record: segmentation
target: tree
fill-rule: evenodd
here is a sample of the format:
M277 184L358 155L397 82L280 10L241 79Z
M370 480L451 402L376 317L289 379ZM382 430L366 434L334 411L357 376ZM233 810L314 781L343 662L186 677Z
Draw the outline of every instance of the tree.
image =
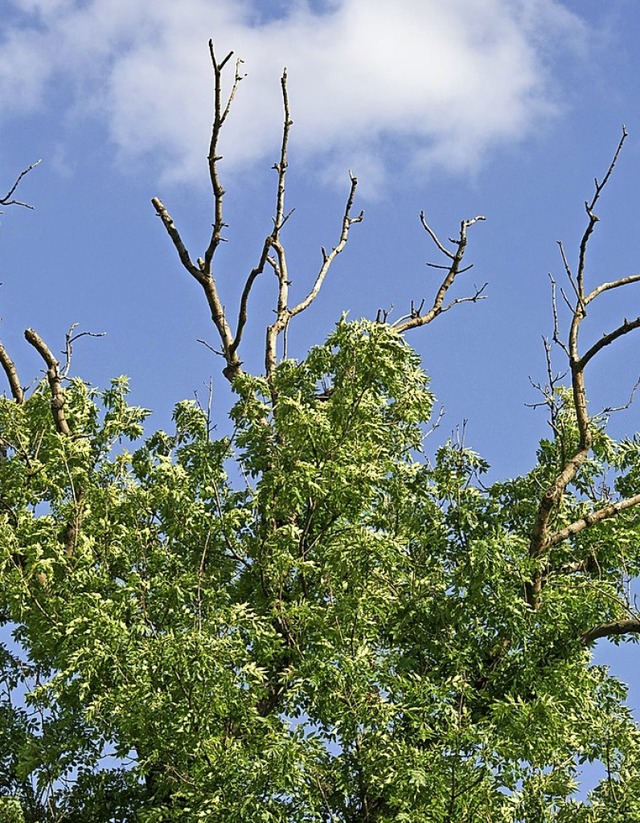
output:
M164 203L152 200L182 265L204 291L235 400L231 436L215 439L208 409L186 400L174 407L175 430L142 436L146 410L128 405L124 377L100 392L68 373L74 331L67 336L67 365L61 366L44 340L30 328L24 335L44 360L47 379L26 393L10 355L0 347L11 396L0 398L0 540L3 581L2 619L14 632L2 651L0 782L2 819L20 821L307 821L351 823L394 821L630 821L640 819L640 733L625 703L625 687L591 659L595 640L633 641L640 629L627 589L640 567L640 441L637 436L616 443L606 433L607 418L587 411L587 365L640 323L626 320L585 350L578 338L589 306L605 292L640 281L637 274L590 286L586 252L598 219L595 211L627 136L624 130L614 158L586 207L587 221L574 273L562 248L569 290L553 301L554 332L547 346L549 371L541 402L548 408L552 435L539 444L537 463L525 477L483 485L486 463L460 439L427 454L422 443L434 403L427 376L404 336L461 302L481 299L482 289L467 297L449 297L464 265L468 229L483 217L461 221L458 239L443 244L422 214L423 227L445 260L432 306L419 305L393 324L383 312L373 321L340 319L327 341L298 362L277 353L290 321L312 304L359 215L353 212L357 182L353 176L336 245L326 252L306 299L291 307L283 230L290 117L285 73L282 80L284 123L273 225L239 295L235 319L222 308L214 267L225 227L218 141L241 78L238 64L229 98L222 97L222 75L232 55L219 62L210 45L216 99L208 164L214 213L210 243L195 262ZM268 268L276 274L275 318L266 331L264 375L247 373L240 355L253 283ZM577 793L582 765L603 763L604 777L587 798ZM568 358L569 385L563 386L550 361L554 344ZM561 337L561 312L568 313L569 336Z

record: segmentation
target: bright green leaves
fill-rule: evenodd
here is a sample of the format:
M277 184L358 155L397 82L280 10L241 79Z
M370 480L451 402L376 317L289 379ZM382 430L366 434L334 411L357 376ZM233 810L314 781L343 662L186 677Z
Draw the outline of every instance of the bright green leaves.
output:
M140 437L146 411L128 406L124 378L100 395L76 380L65 389L71 438L56 433L44 386L21 405L0 399L0 423L8 458L0 461L0 529L4 619L13 622L21 664L6 656L0 717L3 814L31 821L91 820L336 822L602 820L620 804L635 815L640 744L620 687L603 669L593 668L581 637L601 621L620 618L624 575L640 569L637 517L633 510L557 541L541 563L545 586L537 610L528 605L524 591L535 569L528 544L541 493L578 440L567 404L558 411L556 439L541 443L538 465L526 476L484 487L487 465L473 450L451 442L438 449L432 462L422 457L422 438L434 401L416 355L398 334L385 325L341 320L325 345L314 348L303 362L283 361L270 382L243 374L235 380L234 433L214 440L208 414L191 401L176 405L173 432L155 432L129 450L126 441ZM559 529L607 503L603 479L630 495L635 488L640 460L637 440L616 444L597 428L592 452L553 513L551 527ZM574 794L582 762L606 763L610 771L587 805ZM29 695L16 709L15 694Z

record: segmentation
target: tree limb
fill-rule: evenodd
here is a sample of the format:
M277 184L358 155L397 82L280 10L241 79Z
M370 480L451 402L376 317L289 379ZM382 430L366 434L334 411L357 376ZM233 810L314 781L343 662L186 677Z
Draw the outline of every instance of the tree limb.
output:
M29 328L24 333L26 340L36 349L43 359L47 367L47 377L51 393L51 409L53 418L57 431L61 434L68 436L72 435L64 410L65 400L61 383L62 379L59 369L59 363L43 340L33 329Z
M626 510L640 504L640 493L629 498L624 499L608 505L602 508L592 512L549 536L545 542L545 549L555 546L572 536L592 526L605 520L610 519L620 514Z
M589 418L584 373L585 366L596 354L619 337L640 326L640 317L633 321L626 321L613 331L605 335L581 357L579 347L579 334L582 322L586 316L586 305L603 292L640 280L637 274L599 285L585 296L584 280L588 243L598 219L593 210L611 176L628 133L623 125L622 135L602 182L595 181L595 192L591 201L584 204L589 220L580 243L577 277L574 282L562 244L560 245L563 262L568 277L576 293L576 304L571 308L572 314L567 345L562 347L568 355L570 368L573 403L578 431L578 444L572 454L564 459L563 464L541 498L530 536L529 554L531 558L540 561L546 554L551 546L579 531L616 514L620 511L640 501L633 498L606 507L555 533L551 529L551 519L561 501L567 487L574 479L587 458L591 449L593 438L592 426ZM538 609L543 582L542 564L538 563L533 578L526 588L526 599L531 608ZM558 316L554 314L554 337Z
M579 366L582 370L586 365L600 350L609 345L617 339L635 329L640 328L640 316L631 321L626 320L618 327L612 331L604 335L580 358Z
M409 329L426 325L438 316L448 310L454 305L464 302L476 302L480 299L486 284L476 291L474 296L457 299L445 306L444 301L446 295L458 275L462 272L461 265L467 243L467 229L475 223L487 219L481 215L469 220L461 221L458 240L452 241L456 247L455 252L449 251L441 242L435 233L427 223L424 212L421 212L420 217L423 226L434 242L438 249L452 261L447 268L447 273L439 287L431 308L423 315L421 310L411 312L407 317L403 317L392 326L401 333Z
M223 109L221 84L223 69L234 53L230 51L222 61L218 63L214 49L213 41L209 39L209 49L214 75L214 112L208 158L209 173L214 202L214 220L210 240L204 255L204 271L210 274L212 261L215 253L222 240L222 232L227 225L224 221L223 214L223 202L225 191L219 178L218 163L222 158L218 152L218 143L221 129L228 115L240 82L243 78L240 73L241 59L236 60L235 73L232 88L226 103Z
M640 634L640 619L630 618L599 625L581 635L580 639L583 644L588 645L603 637L618 636L626 634Z
M5 372L9 383L12 395L16 402L20 404L24 403L24 391L21 385L15 365L9 356L3 344L0 342L0 364Z

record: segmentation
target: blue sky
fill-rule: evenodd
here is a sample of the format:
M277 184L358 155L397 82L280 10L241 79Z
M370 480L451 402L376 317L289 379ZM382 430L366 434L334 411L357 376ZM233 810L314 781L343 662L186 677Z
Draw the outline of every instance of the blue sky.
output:
M172 403L214 382L214 406L222 422L229 402L220 362L197 339L217 343L201 293L182 269L149 200L157 195L165 202L197 258L206 242L211 220L206 168L211 92L207 38L212 37L221 56L234 49L246 72L222 143L228 241L219 257L218 282L230 308L271 224L274 173L281 123L278 76L287 65L293 121L288 204L295 209L284 236L289 250L294 297L306 294L320 262L320 247L336 242L350 170L359 176L365 221L354 227L347 251L339 258L314 306L291 328L290 351L295 356L322 339L344 310L354 319L393 306L396 317L435 291L437 273L424 265L439 258L417 219L421 208L442 239L457 234L460 219L483 214L488 220L471 228L468 256L475 269L462 277L454 296L463 296L487 280L487 301L458 307L425 329L409 333L447 413L433 444L467 419L467 441L490 461L494 478L527 471L546 426L544 413L525 407L538 399L530 382L546 377L541 335L551 333L548 273L563 278L556 240L562 240L573 262L585 221L583 201L591 196L594 176L603 176L625 122L630 134L614 178L602 198L588 275L594 283L640 270L636 214L640 203L640 7L635 0L332 0L180 0L4 0L0 27L0 181L5 189L21 169L42 157L19 191L36 210L8 209L0 218L0 336L28 384L42 366L21 335L31 325L58 351L71 324L108 336L78 341L72 371L99 385L124 372L131 377L134 401L155 410L155 425L168 425ZM640 337L630 337L590 366L591 410L624 404L640 371ZM265 272L251 303L254 321L241 353L248 367L261 367L264 330L274 295L274 279ZM594 340L640 307L640 285L594 310L584 331ZM611 421L614 433L632 433L638 429L638 404ZM640 664L636 646L623 648L623 676L632 679Z

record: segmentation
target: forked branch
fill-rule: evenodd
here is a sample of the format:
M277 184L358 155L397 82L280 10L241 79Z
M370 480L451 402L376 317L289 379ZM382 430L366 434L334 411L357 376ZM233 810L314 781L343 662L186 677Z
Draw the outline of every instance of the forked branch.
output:
M344 249L347 243L351 226L362 221L364 217L363 210L355 216L351 216L358 182L354 175L350 174L350 189L343 215L340 235L337 244L328 252L322 247L322 262L312 287L306 297L293 307L288 308L288 282L282 284L282 274L280 268L275 268L281 284L276 319L267 329L266 352L265 366L267 378L271 379L275 369L277 360L276 355L277 338L286 328L291 318L303 312L311 305L318 295L325 279L335 259Z
M211 40L209 46L214 76L214 109L208 163L213 202L212 232L205 253L194 262L170 213L159 198L153 198L152 203L168 234L186 271L199 283L205 294L213 322L221 342L221 353L227 362L223 372L230 381L242 373L242 364L238 351L248 319L248 302L255 281L268 265L273 269L278 284L275 311L276 319L267 329L265 353L265 368L267 379L271 381L277 362L276 349L278 336L287 328L290 318L304 311L315 299L333 261L346 244L351 225L362 220L362 213L355 217L351 215L357 182L352 175L350 192L343 218L341 235L336 246L328 254L323 248L323 261L313 287L305 299L292 308L288 307L290 282L286 253L280 234L291 213L285 211L285 203L288 144L292 121L290 117L286 69L281 78L284 119L280 156L274 167L277 173L276 199L272 230L264 240L258 262L245 279L240 297L235 332L229 324L213 273L213 264L215 253L224 239L223 230L227 227L223 214L224 189L219 174L219 164L222 159L218 147L221 130L227 118L242 76L240 72L241 60L236 61L235 74L231 90L227 98L223 101L222 84L222 72L232 56L232 52L219 62Z
M41 163L41 160L37 160L20 173L4 197L0 198L0 205L7 206L16 205L31 209L35 208L33 206L25 202L13 198L13 196L24 177L32 170Z
M578 442L573 452L566 456L555 477L542 496L531 532L529 552L537 567L527 591L527 601L532 608L538 608L544 579L545 558L551 548L585 529L612 517L640 503L640 495L617 501L594 511L567 526L554 530L553 521L568 485L573 482L589 455L593 440L593 425L589 417L584 371L587 365L598 353L621 337L640 327L640 317L630 321L625 319L616 329L604 335L583 354L580 353L579 338L582 323L587 315L587 306L604 292L634 283L640 282L640 275L634 274L598 285L587 294L585 290L585 273L589 241L598 220L594 209L614 169L628 133L623 126L622 135L602 182L595 180L595 192L591 201L585 203L588 222L580 243L577 274L574 281L564 248L560 245L564 268L575 293L575 303L570 305L571 317L567 343L559 343L558 324L554 298L554 339L568 355L571 377L572 397L578 432Z
M409 314L394 323L393 327L401 333L411 329L426 325L433 321L439 315L447 311L455 305L465 302L476 302L483 298L483 293L487 284L477 288L474 295L455 299L448 304L444 303L446 295L459 274L469 270L471 266L461 267L467 244L467 229L479 221L485 221L485 217L481 215L469 220L461 221L458 239L450 241L454 244L454 252L447 249L427 222L424 211L419 214L423 227L439 250L443 254L452 262L448 265L443 267L438 265L433 267L446 269L446 274L437 291L433 303L429 309L423 313L422 302L416 311L413 307Z

